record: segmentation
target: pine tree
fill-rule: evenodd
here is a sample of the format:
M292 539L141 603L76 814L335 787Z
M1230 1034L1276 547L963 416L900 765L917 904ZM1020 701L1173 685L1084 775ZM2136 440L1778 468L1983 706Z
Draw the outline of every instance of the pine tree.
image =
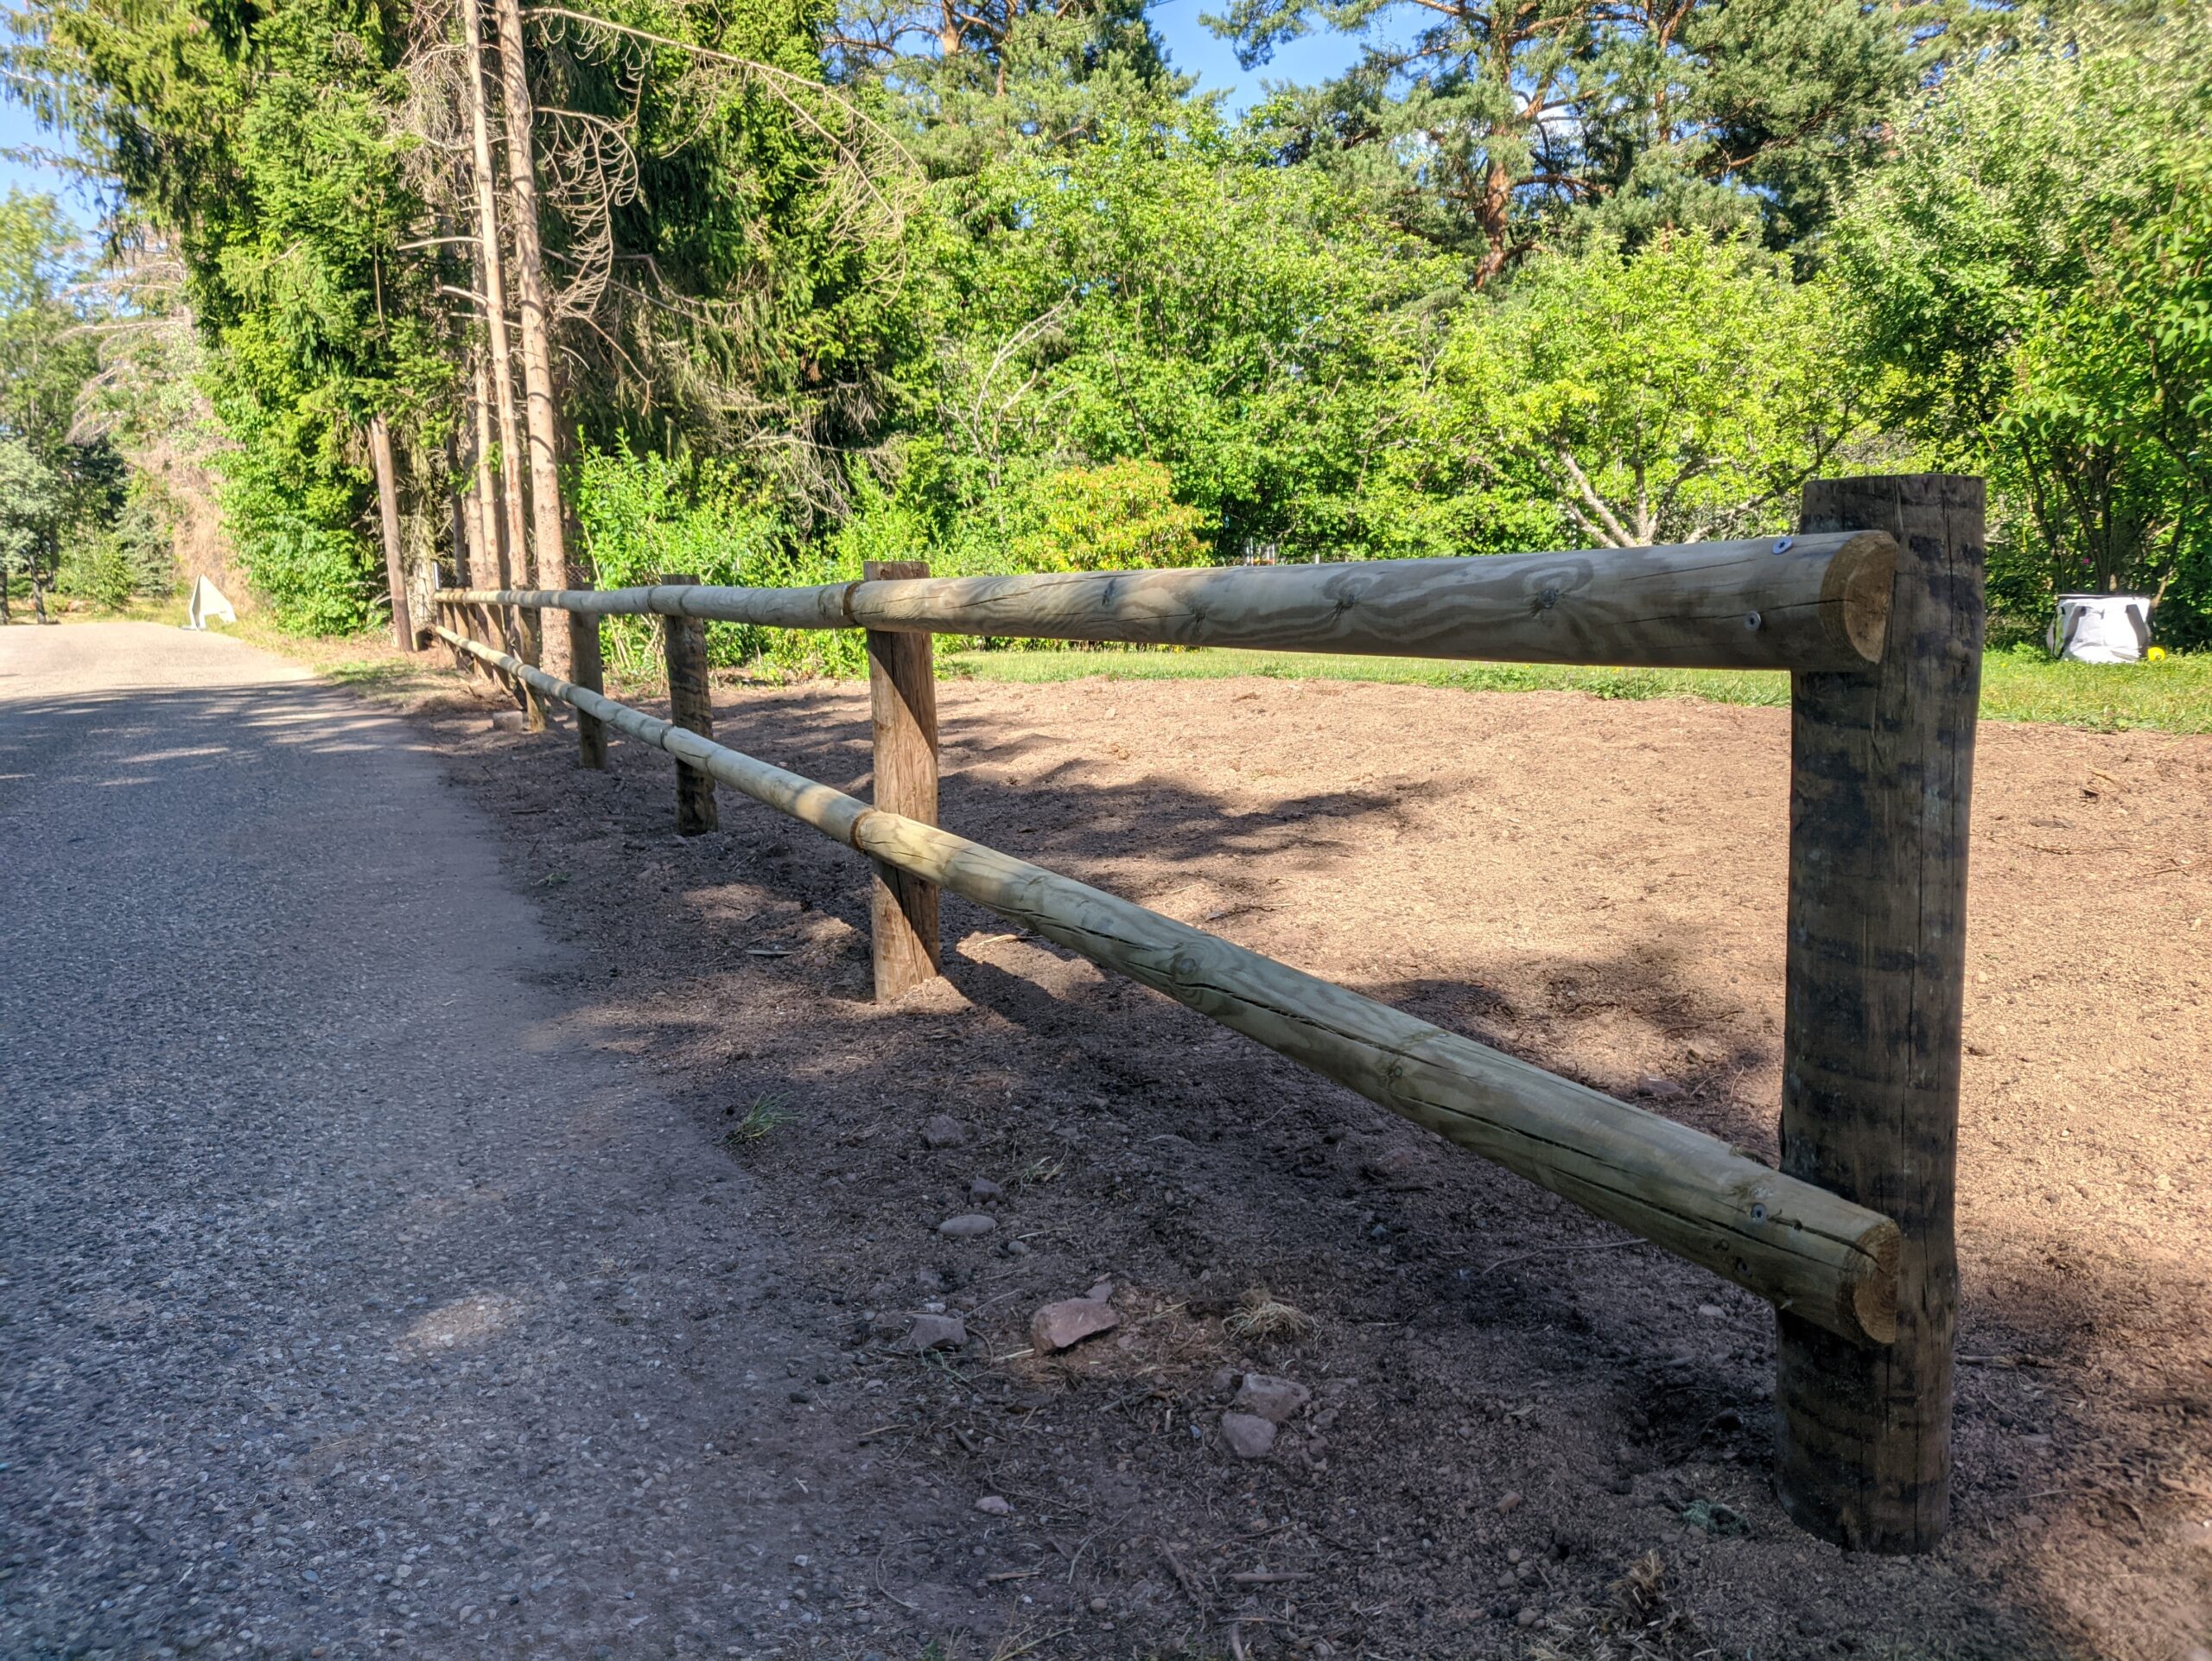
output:
M1402 222L1438 243L1469 252L1476 286L1486 285L1533 250L1591 226L1639 237L1662 226L1723 227L1758 220L1777 246L1800 239L1823 214L1834 180L1877 141L1891 103L1915 83L1915 41L1935 14L1866 9L1855 0L1430 0L1418 30L1402 41L1375 41L1346 74L1318 88L1280 92L1256 117L1285 161L1313 161L1389 192ZM1234 41L1247 68L1266 62L1278 45L1320 28L1375 35L1394 22L1393 0L1234 0L1227 14L1207 21Z

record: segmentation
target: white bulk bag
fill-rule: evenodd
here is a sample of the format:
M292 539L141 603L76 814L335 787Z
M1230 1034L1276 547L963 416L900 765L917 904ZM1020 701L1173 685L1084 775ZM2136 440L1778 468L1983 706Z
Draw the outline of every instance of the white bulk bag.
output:
M2073 594L2058 595L2056 614L2046 640L2053 655L2075 661L2110 664L2141 661L2151 643L2152 597L2141 595L2112 594Z
M231 603L208 577L203 575L195 578L188 596L187 629L205 630L209 620L236 622L237 614Z

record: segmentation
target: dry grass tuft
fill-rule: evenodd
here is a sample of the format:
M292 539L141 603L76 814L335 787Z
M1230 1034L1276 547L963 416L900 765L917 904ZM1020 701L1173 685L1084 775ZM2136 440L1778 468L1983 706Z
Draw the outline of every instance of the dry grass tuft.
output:
M733 1149L761 1140L785 1124L791 1123L795 1116L785 1109L780 1098L762 1096L755 1098L735 1125L726 1133L725 1140ZM733 1107L725 1111L734 1116L736 1110Z
M1265 1287L1255 1287L1243 1294L1238 1308L1228 1316L1224 1326L1229 1334L1238 1339L1268 1342L1306 1337L1317 1328L1313 1319L1288 1303L1275 1300Z
M1641 1558L1611 1588L1611 1607L1603 1610L1579 1609L1553 1618L1529 1652L1529 1661L1704 1661L1721 1654L1687 1613L1672 1603L1662 1560L1656 1551Z

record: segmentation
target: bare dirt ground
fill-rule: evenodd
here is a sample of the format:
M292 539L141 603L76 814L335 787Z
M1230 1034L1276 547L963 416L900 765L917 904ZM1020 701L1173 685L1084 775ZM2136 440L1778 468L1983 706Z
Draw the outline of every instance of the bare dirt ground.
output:
M454 689L417 704L454 773L508 831L507 864L567 946L553 985L591 1028L719 1128L801 1268L785 1299L836 1337L843 1359L817 1389L880 1459L880 1515L852 1521L904 1539L952 1501L965 1529L927 1525L937 1572L990 1613L945 1631L887 1587L855 1591L853 1651L990 1657L1936 1657L2206 1661L2212 1633L2212 1166L2204 1091L2212 1070L2211 740L1985 726L1974 831L1961 1190L1964 1288L1953 1538L1929 1559L1853 1557L1796 1532L1770 1495L1773 1325L1766 1307L1176 1007L957 901L946 905L947 981L889 1009L868 1002L865 870L850 854L723 791L719 833L677 840L668 759L622 741L605 777L576 771L566 738L492 731L480 697ZM1781 1021L1787 722L1777 710L1309 682L1123 683L943 686L946 824L1773 1155ZM721 741L862 794L868 770L864 689L721 687ZM1237 1372L1289 1376L1313 1392L1264 1459L1238 1459L1218 1430ZM1052 1359L1028 1353L1031 1313L1109 1279L1118 1328ZM963 1314L968 1345L919 1355L901 1346L915 1314ZM1306 1321L1246 1331L1259 1289ZM981 1238L947 1238L937 1225L969 1212L996 1219ZM959 1121L961 1142L925 1145L933 1115Z

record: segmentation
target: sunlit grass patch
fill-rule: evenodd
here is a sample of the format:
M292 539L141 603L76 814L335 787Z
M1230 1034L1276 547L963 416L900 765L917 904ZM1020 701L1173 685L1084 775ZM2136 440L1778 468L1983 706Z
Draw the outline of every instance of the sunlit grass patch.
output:
M1051 650L956 653L944 662L950 675L993 682L1043 684L1090 678L1117 680L1204 680L1244 677L1388 683L1487 691L1570 690L1606 699L1682 698L1764 707L1787 707L1789 678L1784 671L1592 668L1541 665L1495 664L1205 648L1185 652ZM2108 665L2051 661L2038 646L2012 646L1993 650L1985 656L1982 716L1986 720L2043 722L2108 731L2140 729L2180 733L2212 732L2212 652L2171 656L2162 662Z

